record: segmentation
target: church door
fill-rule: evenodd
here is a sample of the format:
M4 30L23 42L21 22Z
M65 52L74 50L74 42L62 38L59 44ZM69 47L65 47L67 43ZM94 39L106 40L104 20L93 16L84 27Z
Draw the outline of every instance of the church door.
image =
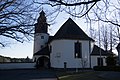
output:
M36 63L37 68L49 68L49 58L44 56L40 57L39 57Z
M99 66L103 66L103 58L97 58L98 67Z

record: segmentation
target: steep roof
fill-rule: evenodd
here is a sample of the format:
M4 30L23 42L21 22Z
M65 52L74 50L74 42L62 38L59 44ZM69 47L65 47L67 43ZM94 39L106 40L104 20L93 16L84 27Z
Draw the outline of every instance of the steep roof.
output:
M91 55L98 56L100 55L100 49L101 51L101 55L103 56L107 56L108 54L108 52L107 52L101 48L95 45L94 46L93 50L91 54Z
M49 36L48 43L53 40L54 36Z
M116 48L117 48L118 51L120 48L120 43L119 43Z
M54 36L53 40L54 39L77 39L86 40L90 40L95 41L93 39L87 36L87 34L85 34L85 32L73 21L70 17L61 27Z
M33 54L36 55L49 55L50 51L49 53L49 47L47 46L37 52Z

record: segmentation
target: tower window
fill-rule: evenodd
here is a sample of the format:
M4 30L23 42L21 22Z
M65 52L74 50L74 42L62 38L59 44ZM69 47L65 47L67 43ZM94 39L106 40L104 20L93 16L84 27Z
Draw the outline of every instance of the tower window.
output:
M81 43L77 42L74 44L74 50L75 58L82 58L82 48Z
M41 39L44 39L44 36L41 36Z

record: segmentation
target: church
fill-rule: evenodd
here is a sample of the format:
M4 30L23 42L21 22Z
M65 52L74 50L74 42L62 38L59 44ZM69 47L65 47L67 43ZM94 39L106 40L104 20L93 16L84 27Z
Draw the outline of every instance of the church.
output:
M93 68L94 66L101 65L106 65L105 58L106 60L107 54L104 50L95 45L95 41L86 34L74 21L70 18L64 23L56 33L54 36L51 36L48 32L48 25L47 20L45 14L46 13L42 10L38 19L37 18L37 22L35 25L34 42L34 48L33 55L33 59L37 66L41 67L50 68L55 68L62 69L66 68L70 69L81 68ZM98 53L101 52L101 54Z

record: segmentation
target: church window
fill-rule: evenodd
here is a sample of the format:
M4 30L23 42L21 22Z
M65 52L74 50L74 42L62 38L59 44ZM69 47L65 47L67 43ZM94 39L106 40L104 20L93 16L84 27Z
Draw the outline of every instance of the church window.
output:
M82 58L82 45L81 47L82 44L78 42L77 41L74 45L74 52L75 56L74 54L75 58Z
M41 45L41 48L43 48L43 45Z
M41 39L44 39L44 36L41 36Z
M50 44L50 50L49 48L51 54L52 50L52 46Z

